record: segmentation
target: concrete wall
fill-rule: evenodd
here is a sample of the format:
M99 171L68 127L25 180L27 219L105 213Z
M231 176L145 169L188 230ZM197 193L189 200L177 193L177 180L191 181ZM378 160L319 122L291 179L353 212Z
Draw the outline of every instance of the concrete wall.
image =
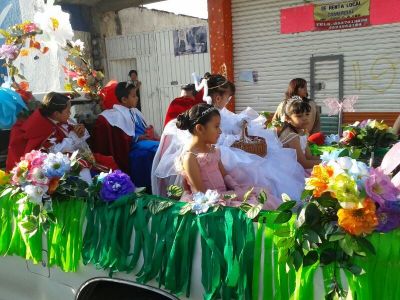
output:
M118 12L108 12L103 15L100 23L102 36L107 37L112 37L118 35L126 35L138 33L157 31L187 27L198 25L207 25L207 20L181 15L176 15L172 13L142 8L131 8L124 9Z

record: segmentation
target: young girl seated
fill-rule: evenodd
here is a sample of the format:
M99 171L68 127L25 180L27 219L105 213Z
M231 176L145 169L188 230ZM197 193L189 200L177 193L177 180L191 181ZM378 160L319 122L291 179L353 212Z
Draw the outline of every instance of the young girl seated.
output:
M115 88L115 94L120 104L113 104L113 109L104 110L96 121L94 139L94 148L99 152L106 155L112 155L122 171L129 173L136 186L142 187L146 187L148 192L151 192L151 168L154 156L158 148L159 142L154 133L153 127L147 124L143 115L136 107L138 101L136 89L133 85L126 82L119 82Z
M77 150L85 157L93 163L96 158L96 166L105 171L116 166L111 157L106 157L102 155L95 155L93 156L86 141L90 137L83 124L76 124L70 117L71 102L67 96L55 92L51 92L46 95L43 100L40 108L36 110L25 120L17 122L11 130L7 161L7 169L11 170L24 154L34 150L42 150L55 153L59 152L66 153L71 153ZM89 167L90 163L85 166Z
M286 101L295 96L302 98L306 102L308 102L310 106L309 123L306 129L309 134L313 134L320 131L320 112L318 107L314 101L308 98L307 83L306 79L300 78L295 78L290 81L288 88L285 94L285 99L279 105L274 115L273 120L279 120L283 121L284 117L283 105Z
M182 130L187 130L192 134L192 139L189 145L178 159L177 163L177 167L182 173L187 184L189 194L200 192L204 193L208 190L216 190L222 195L233 193L238 196L227 205L235 206L240 205L242 199L248 188L237 183L233 176L227 173L221 161L221 154L220 149L214 147L218 140L221 134L220 123L221 120L219 111L211 105L205 104L198 104L186 112L178 116L176 126ZM272 209L277 207L279 202L268 190L264 189L269 197L264 208ZM250 201L257 201L254 193Z
M309 103L298 96L295 96L285 101L283 105L284 121L283 125L278 135L284 147L291 148L296 150L297 158L298 162L306 169L310 169L315 165L319 164L321 161L318 157L312 156L307 143L308 136L306 132L310 121L310 116L311 108Z
M261 120L257 112L249 108L239 114L228 111L225 107L228 103L235 90L235 86L224 77L220 75L211 75L208 81L208 93L212 100L214 106L219 111L221 119L221 134L217 143L221 153L221 160L227 172L235 175L235 179L245 186L254 186L265 187L279 199L284 192L294 199L300 199L301 193L304 187L304 168L297 162L295 149L284 149L274 130L268 130L264 128L265 119ZM191 139L191 134L186 130L179 130L176 126L176 119L169 122L165 128L161 139L160 146L153 163L152 180L153 194L165 195L167 186L173 184L182 185L180 175L173 166L174 159L180 156ZM265 137L267 144L267 156L261 157L230 146L241 137L241 124L243 120L248 121L248 134Z

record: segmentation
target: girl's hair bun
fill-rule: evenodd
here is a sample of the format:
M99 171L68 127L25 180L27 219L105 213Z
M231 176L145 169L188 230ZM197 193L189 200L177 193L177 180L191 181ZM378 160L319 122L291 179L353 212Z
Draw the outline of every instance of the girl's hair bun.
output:
M187 111L183 113L179 114L177 118L177 121L176 125L178 129L183 130L188 130L190 127L190 119Z

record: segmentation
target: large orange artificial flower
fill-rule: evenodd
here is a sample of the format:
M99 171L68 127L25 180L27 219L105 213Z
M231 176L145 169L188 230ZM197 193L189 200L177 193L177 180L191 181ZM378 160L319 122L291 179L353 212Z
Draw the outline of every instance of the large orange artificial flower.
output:
M329 182L334 173L334 171L333 167L329 166L321 165L321 164L313 167L313 169L310 178L306 179L306 184L305 189L308 190L312 190L313 192L313 196L316 197L320 197L324 192L328 191Z
M363 203L363 208L347 209L339 209L337 213L339 226L352 235L358 236L362 234L368 234L372 232L378 224L378 219L376 213L376 207L374 202L370 199L366 198Z

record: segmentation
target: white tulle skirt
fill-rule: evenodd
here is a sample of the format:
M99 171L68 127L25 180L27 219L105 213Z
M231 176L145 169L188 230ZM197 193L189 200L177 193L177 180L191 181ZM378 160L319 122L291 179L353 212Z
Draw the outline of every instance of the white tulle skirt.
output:
M287 193L293 200L299 200L304 187L304 169L297 161L296 153L294 149L283 148L274 130L264 129L263 126L265 119L261 118L254 118L254 111L251 111L253 117L248 126L249 135L254 135L264 137L267 143L267 155L263 157L248 153L236 148L230 147L235 140L239 139L240 134L234 126L230 126L229 121L236 119L234 123L237 124L239 118L248 116L249 109L243 114L235 114L225 111L221 111L221 121L223 133L220 138L217 146L221 151L221 160L227 172L232 175L239 184L246 185L250 187L255 186L262 188L268 188L276 197L280 199L282 193ZM176 167L176 162L191 141L191 134L187 131L179 130L176 126L176 120L172 120L167 124L162 135L159 147L154 159L152 169L152 188L153 194L166 196L166 190L168 186L173 184L178 185L182 185L182 179Z

